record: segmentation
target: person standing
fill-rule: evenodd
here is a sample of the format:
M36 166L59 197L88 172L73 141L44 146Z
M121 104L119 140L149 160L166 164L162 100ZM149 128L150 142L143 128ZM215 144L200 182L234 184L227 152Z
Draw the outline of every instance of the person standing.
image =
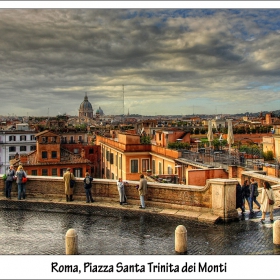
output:
M26 197L26 186L27 178L27 174L24 169L23 170L22 168L24 175L22 179L22 199L25 199ZM23 166L21 167L23 168Z
M22 198L23 195L25 195L23 192L24 183L22 181L23 177L26 177L26 173L23 171L23 167L20 165L17 170L16 175L15 173L16 178L16 182L18 186L18 200L21 200ZM24 199L25 197L25 196L23 197Z
M5 190L6 198L12 199L11 198L11 194L12 184L14 179L15 173L14 166L12 165L10 165L7 175L5 186Z
M269 204L269 199L275 201L275 197L272 189L269 183L270 182L264 181L263 184L263 188L261 198L261 205L262 203L261 210L262 212L261 223L264 223L266 214L268 211L270 214L270 222L273 223L273 205Z
M245 211L245 201L247 201L250 212L252 212L250 201L250 194L249 183L247 179L245 181L244 179L244 184L242 186L242 194L244 209Z
M117 184L119 195L120 205L126 204L126 197L125 192L124 183L122 179L123 178L119 178L117 182Z
M249 189L250 187L250 200L251 208L250 213L254 213L253 208L253 202L255 202L255 203L258 207L258 209L260 209L260 205L258 201L257 202L257 197L259 194L258 190L258 186L257 182L255 182L254 178L251 178L250 181L251 183Z
M242 197L242 189L240 184L238 182L236 185L236 209L240 208L242 212L242 215L244 215L245 209L244 210L244 205Z
M145 179L143 174L141 174L140 177L139 188L138 188L140 199L140 204L139 208L141 209L145 209L145 201L144 199L147 192L147 180Z
M86 195L86 203L94 202L94 200L93 200L91 191L92 183L93 179L87 171L85 174L84 182L84 186Z
M71 170L72 169L68 168L67 169L63 176L63 180L65 183L65 188L66 202L71 201L73 201L73 197L74 187L71 188L70 186L70 182L71 180L75 180L75 177L72 172L71 174Z

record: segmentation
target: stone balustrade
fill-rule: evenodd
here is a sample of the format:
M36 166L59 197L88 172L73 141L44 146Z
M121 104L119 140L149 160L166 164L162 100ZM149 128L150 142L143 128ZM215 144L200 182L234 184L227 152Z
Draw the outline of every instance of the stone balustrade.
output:
M148 193L145 199L148 207L159 207L169 209L176 209L202 213L210 213L218 216L225 221L237 218L237 211L235 207L235 188L237 181L234 179L209 179L205 186L197 186L148 182ZM65 201L64 184L62 177L40 176L28 176L28 181L26 184L26 191L27 197L44 199L60 198ZM119 201L119 196L116 183L116 180L98 179L94 179L93 183L92 192L93 196L96 201ZM127 181L125 185L125 190L129 203L134 204L139 204L139 195L136 186L140 182L136 181ZM77 201L85 201L85 193L83 183L83 178L77 178L74 193L74 199ZM12 189L12 197L17 197L17 186L14 181ZM4 194L4 182L0 174L0 188Z

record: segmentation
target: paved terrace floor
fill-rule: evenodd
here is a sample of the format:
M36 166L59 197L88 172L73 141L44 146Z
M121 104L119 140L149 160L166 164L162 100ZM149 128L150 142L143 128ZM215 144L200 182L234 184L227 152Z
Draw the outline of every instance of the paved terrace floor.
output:
M140 210L137 204L120 205L114 201L98 201L89 204L84 201L65 202L61 199L47 199L29 198L19 201L15 198L9 200L0 194L1 231L0 239L9 240L0 246L0 254L64 254L64 242L61 242L69 226L78 227L79 233L80 254L174 254L174 234L176 226L182 224L187 228L188 248L187 254L194 255L215 255L254 255L280 255L280 246L273 244L273 226L267 217L265 225L260 223L261 212L255 209L256 213L250 217L248 209L244 217L239 214L239 221L228 223L216 223L216 217L209 215L195 213L188 211L150 207ZM14 215L16 220L22 219L16 215L22 215L18 210L30 212L26 217L32 213L32 225L28 226L26 230L15 228L14 232L9 228L15 226L6 221L10 218L12 222ZM56 229L52 226L42 222L49 219L57 219L61 221L68 220L63 229ZM276 206L274 212L274 219L280 219L280 207ZM59 239L53 244L48 244L42 239L51 237L53 241ZM34 221L44 223L34 230ZM28 245L25 249L24 245L16 245L17 240ZM99 246L93 245L98 240ZM116 236L120 241L116 243ZM62 226L60 221L58 227ZM44 248L40 249L45 243Z

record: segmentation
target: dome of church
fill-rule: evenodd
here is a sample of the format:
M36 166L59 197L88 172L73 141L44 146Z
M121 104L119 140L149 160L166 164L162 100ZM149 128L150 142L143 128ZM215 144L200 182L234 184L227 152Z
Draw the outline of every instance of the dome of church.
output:
M88 100L87 94L85 94L84 101L80 104L79 111L79 118L86 118L84 117L91 118L92 120L93 116L93 109L91 104Z
M103 115L104 115L104 113L102 109L101 108L100 106L99 109L96 110L96 114Z
M88 101L88 97L86 96L85 95L84 100L80 105L80 110L86 111L93 110L91 103Z

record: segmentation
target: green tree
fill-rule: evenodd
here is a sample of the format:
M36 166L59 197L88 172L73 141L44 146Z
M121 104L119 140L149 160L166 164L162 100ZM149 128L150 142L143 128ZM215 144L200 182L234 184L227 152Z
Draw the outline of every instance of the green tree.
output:
M271 151L266 151L268 152L264 152L263 155L265 161L273 160L274 159L273 152Z
M140 139L140 143L143 144L151 144L151 140L150 136L141 136Z
M199 133L199 128L195 128L194 130L194 134L198 135Z
M201 128L200 132L201 134L205 134L206 132L207 131L203 128Z
M220 140L217 138L216 138L212 141L212 145L213 145L215 150L218 150L223 147L227 145L227 140L224 139Z
M168 148L171 149L177 149L175 150L182 149L188 149L188 150L190 149L190 145L189 143L179 142L171 142L169 143L168 144Z

